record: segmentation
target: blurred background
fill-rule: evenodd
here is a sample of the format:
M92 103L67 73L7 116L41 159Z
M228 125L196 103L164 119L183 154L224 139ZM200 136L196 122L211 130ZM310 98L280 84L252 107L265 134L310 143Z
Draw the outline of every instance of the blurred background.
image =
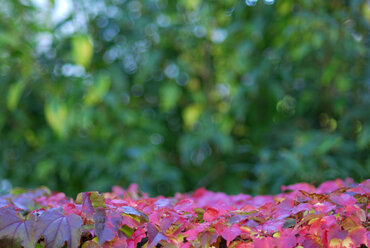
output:
M29 188L44 185L72 196L78 192L91 190L110 191L113 184L126 187L131 183L138 183L143 190L153 195L170 195L176 192L185 192L201 187L233 194L241 192L252 194L278 193L281 185L302 182L317 184L326 180L350 177L360 181L370 177L370 72L369 68L370 20L370 2L365 0L337 1L307 0L248 0L244 1L158 0L0 0L0 191L6 191L10 185Z

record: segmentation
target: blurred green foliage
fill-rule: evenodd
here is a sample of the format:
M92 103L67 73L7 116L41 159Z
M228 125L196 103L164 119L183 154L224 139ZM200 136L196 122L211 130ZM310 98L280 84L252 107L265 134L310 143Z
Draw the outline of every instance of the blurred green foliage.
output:
M13 185L31 187L43 184L53 189L73 194L79 191L98 190L108 191L113 184L125 186L132 182L138 183L144 190L153 194L172 194L177 191L189 191L200 186L231 193L245 192L256 194L280 192L280 185L302 181L317 183L330 179L352 177L358 181L370 177L370 112L369 37L370 6L368 1L277 0L217 1L183 0L105 0L69 1L1 0L0 8L0 179L8 179Z

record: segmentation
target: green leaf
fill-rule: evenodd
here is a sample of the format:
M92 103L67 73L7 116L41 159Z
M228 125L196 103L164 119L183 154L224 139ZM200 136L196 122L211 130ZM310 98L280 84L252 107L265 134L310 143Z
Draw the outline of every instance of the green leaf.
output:
M127 225L123 225L120 230L128 237L126 238L131 238L132 234L134 233L134 230L128 226Z
M48 181L49 177L53 172L56 167L56 165L54 161L50 159L46 159L44 160L43 160L38 163L37 164L35 169L36 171L36 175L39 179L40 180L46 182Z
M163 84L160 89L160 93L159 91L160 97L160 106L164 111L168 111L174 108L176 105L181 96L181 91L177 85L173 84Z
M325 154L330 150L338 146L343 141L342 137L334 136L328 136L317 148L317 152L320 154Z
M357 142L358 147L362 149L366 148L370 143L370 126L365 126L359 134Z
M9 91L7 97L7 106L10 111L13 111L17 106L22 93L26 85L25 81L21 80L15 83L10 86Z

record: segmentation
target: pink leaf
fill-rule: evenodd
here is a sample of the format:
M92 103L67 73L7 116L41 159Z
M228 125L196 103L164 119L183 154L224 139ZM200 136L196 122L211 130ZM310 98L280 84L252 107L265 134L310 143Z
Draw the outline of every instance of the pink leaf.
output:
M274 240L272 237L266 237L261 239L257 238L254 240L253 244L255 248L268 248L275 247Z
M364 195L370 196L370 179L368 179L366 180L358 185L358 186L352 189L352 191L359 194Z
M342 194L338 196L332 196L330 199L336 203L342 206L354 205L356 203L356 199L352 196L348 194L342 193L344 194Z
M192 228L184 233L184 236L187 237L187 240L191 241L196 239L198 236L198 234L204 231L207 226L208 228L208 223L201 223Z

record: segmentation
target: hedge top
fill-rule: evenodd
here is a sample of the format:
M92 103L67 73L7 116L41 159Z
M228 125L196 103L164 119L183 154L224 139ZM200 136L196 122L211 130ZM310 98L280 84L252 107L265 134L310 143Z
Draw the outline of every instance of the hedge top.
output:
M137 185L131 185L127 191L115 185L111 193L85 192L79 194L74 202L63 193L51 192L45 187L30 191L13 190L12 194L0 196L0 241L7 247L66 247L70 248L83 247L126 247L130 248L141 247L189 248L208 247L233 247L237 248L254 247L353 247L368 246L370 237L369 226L369 214L370 179L356 185L350 178L344 181L338 180L324 182L317 188L309 184L303 183L282 187L283 193L276 195L258 196L254 197L242 194L230 196L223 193L217 193L201 188L190 194L177 194L171 198L160 196L153 198L138 190Z

